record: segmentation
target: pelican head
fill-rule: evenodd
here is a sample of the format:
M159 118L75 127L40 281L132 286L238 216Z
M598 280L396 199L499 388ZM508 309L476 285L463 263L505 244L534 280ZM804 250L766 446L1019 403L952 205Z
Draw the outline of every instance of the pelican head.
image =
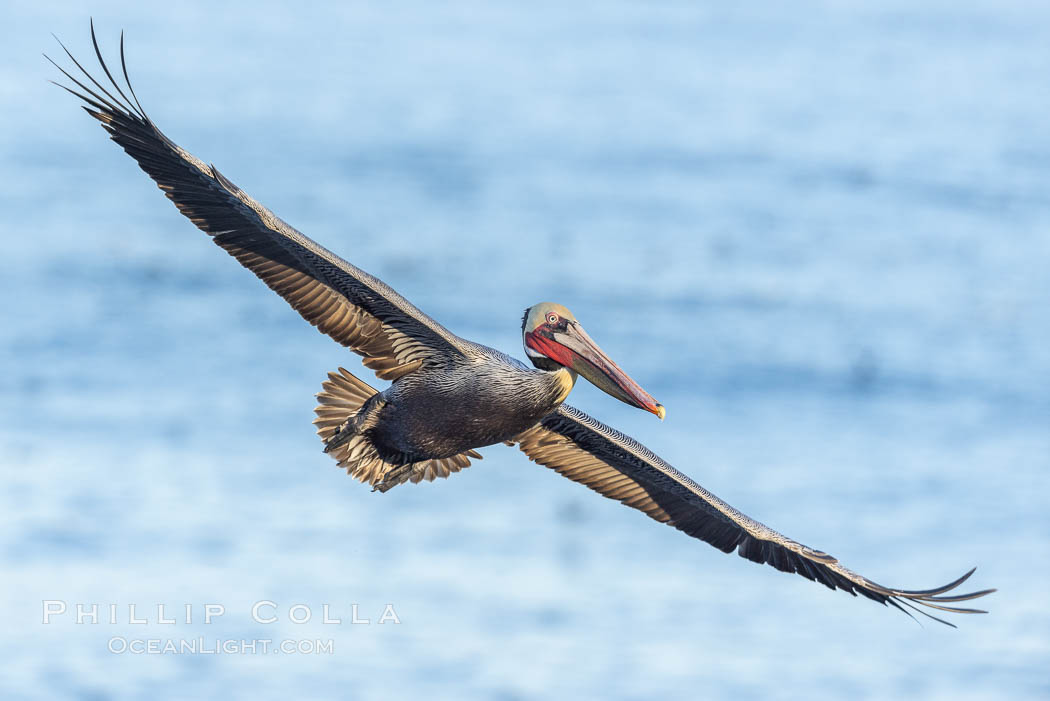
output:
M555 303L545 302L534 305L525 311L522 329L525 352L536 367L545 370L564 368L575 374L577 373L610 395L626 403L653 413L662 420L666 413L665 408L646 392L607 356L587 334L571 312L563 306Z

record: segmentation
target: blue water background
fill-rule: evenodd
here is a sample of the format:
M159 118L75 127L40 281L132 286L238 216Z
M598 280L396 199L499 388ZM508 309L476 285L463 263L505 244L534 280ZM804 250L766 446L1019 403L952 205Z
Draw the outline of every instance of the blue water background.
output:
M520 356L520 310L543 299L566 303L600 344L669 409L663 424L580 383L570 402L640 440L737 508L888 586L933 587L978 564L974 587L999 586L986 617L954 617L955 631L724 554L566 480L500 445L453 479L375 494L339 473L312 433L313 397L327 371L358 360L312 328L192 227L66 94L48 84L53 30L87 61L87 8L42 1L8 6L0 77L3 238L0 334L0 693L5 698L755 698L1044 698L1050 695L1050 165L1050 5L1019 2L770 3L742 8L723 3L177 3L91 3L108 55L124 28L137 95L164 131L310 236L386 281L454 332ZM117 655L106 651L111 637L333 638L335 655ZM119 624L41 623L44 599L121 605ZM157 624L156 604L196 606L193 624ZM256 600L277 602L282 621L265 627L247 616ZM292 604L310 605L316 620L298 627L286 618ZM198 620L205 603L223 603L228 613L208 627ZM343 626L318 623L323 603L344 614ZM138 603L152 623L128 624L126 604ZM375 623L385 604L394 605L401 624ZM346 625L354 602L371 625Z

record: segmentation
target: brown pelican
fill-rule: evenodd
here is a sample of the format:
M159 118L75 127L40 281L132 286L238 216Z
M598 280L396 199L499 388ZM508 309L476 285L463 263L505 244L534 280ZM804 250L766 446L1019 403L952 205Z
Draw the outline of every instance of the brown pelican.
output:
M109 86L94 79L66 49L66 53L83 75L80 79L54 64L77 88L61 86L85 102L84 108L155 182L185 216L277 293L317 329L363 357L363 364L392 385L380 392L340 367L324 381L315 422L326 451L351 475L382 493L399 484L450 476L481 457L474 449L499 443L518 446L531 460L715 547L850 593L936 618L915 605L956 613L984 613L955 605L991 593L991 589L965 594L950 593L972 575L973 569L947 585L919 591L882 586L843 567L834 557L796 542L735 510L640 444L563 402L580 375L617 399L663 417L666 410L603 353L570 312L559 304L541 303L528 308L522 320L523 343L532 369L499 351L455 336L380 280L350 264L282 221L211 166L188 153L164 135L144 112L128 78L121 35L121 65L124 81L118 84L104 62L92 27L92 44Z

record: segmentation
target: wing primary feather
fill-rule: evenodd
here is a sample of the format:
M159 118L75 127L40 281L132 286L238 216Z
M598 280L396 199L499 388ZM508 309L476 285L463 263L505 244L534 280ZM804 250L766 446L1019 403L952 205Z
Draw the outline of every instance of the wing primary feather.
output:
M991 588L967 594L963 594L951 596L945 596L929 597L929 601L946 602L958 602L971 600L982 597L989 594L994 593L997 589Z
M976 570L975 566L957 579L943 586L925 590L892 590L894 594L910 597L927 597L939 595L956 588L969 579Z
M66 54L83 74L105 95L112 101L105 106L116 109L119 101L100 84L76 59L58 37L53 34L52 35ZM45 53L45 57L68 78L74 82L90 94L94 95L97 99L102 100L102 98L75 78L49 58Z
M919 608L909 601L905 600L896 600L893 599L889 600L895 604L902 604L908 608L930 619L956 629L956 625ZM921 623L916 619L917 622Z
M120 36L120 56L123 75L129 91L134 99L135 104L138 108L139 115L148 122L152 124L152 122L146 114L139 101L129 78L126 64L124 42L124 32L122 29Z
M95 53L100 66L103 70L114 88L128 106L132 103L123 92L120 87L111 74L108 67L103 59L98 43L92 19L90 20L91 38ZM121 34L121 53L123 62L123 31Z
M49 81L75 96L100 110L111 110L115 111L119 109L117 106L109 103L103 98L71 75L44 53L45 58L68 78L94 99L90 99L84 95L54 81ZM92 116L103 121L105 116L88 111Z

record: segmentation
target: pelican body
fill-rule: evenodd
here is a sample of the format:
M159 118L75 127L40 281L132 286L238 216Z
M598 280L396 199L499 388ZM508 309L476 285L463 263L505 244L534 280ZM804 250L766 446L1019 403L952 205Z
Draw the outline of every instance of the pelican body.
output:
M331 436L323 435L330 453L355 440L369 446L358 453L371 455L389 466L401 466L436 459L450 459L478 448L514 439L560 406L568 395L580 373L612 395L663 417L666 410L634 382L592 341L569 310L558 304L546 302L527 309L522 321L523 343L536 368L530 368L500 351L456 338L461 353L449 353L438 361L398 376L387 390L372 395L352 416L344 418ZM378 489L385 490L394 484L369 472L370 479ZM348 462L354 451L344 450L338 460ZM327 430L332 424L323 411L320 421ZM330 414L341 418L345 412L335 411Z
M488 347L473 345L470 360L419 370L396 379L390 387L371 396L356 413L339 424L331 438L321 434L326 442L325 452L333 453L354 439L365 438L385 465L397 466L437 459L450 459L478 448L509 440L537 423L563 401L574 382L569 372L532 370L514 359ZM370 471L368 480L383 492L393 485ZM335 453L340 462L346 462L341 453Z
M371 440L382 457L391 463L400 464L435 458L448 458L471 449L483 447L509 440L532 426L562 403L574 383L567 370L547 371L529 369L514 359L488 347L477 346L469 363L451 363L447 366L418 371L398 379L387 389L373 396L358 414L370 416ZM327 443L329 452L340 444L342 433ZM347 425L349 429L356 431L357 426Z
M522 341L532 368L497 350L460 338L422 312L386 284L314 242L270 212L211 166L191 155L165 136L145 113L128 80L122 35L120 49L123 83L116 81L104 61L92 28L92 44L108 84L100 83L65 50L84 77L78 78L54 64L76 87L61 86L85 102L84 108L141 167L185 216L322 332L361 356L364 365L392 384L380 392L341 367L323 382L314 422L325 449L347 473L383 492L400 484L451 476L482 456L475 449L503 442L520 448L531 460L719 549L884 604L929 614L916 606L956 613L984 613L956 605L995 590L951 594L974 570L944 586L919 591L885 587L842 566L835 557L796 542L731 507L634 440L564 403L579 375L621 401L664 418L665 410L598 347L567 308L548 302L532 305L522 318Z

